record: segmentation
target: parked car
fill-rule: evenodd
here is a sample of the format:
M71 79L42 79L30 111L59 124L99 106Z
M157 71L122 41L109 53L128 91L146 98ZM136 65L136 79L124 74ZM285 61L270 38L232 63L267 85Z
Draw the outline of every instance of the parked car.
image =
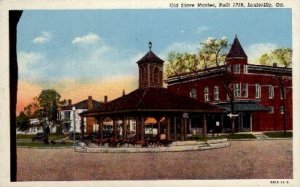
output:
M45 134L43 133L38 133L36 134L32 137L32 141L40 140L40 141L44 139L45 138Z

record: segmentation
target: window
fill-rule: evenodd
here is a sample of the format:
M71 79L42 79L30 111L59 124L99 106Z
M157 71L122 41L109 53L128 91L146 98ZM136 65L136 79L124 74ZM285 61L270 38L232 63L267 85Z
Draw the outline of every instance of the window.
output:
M282 90L279 86L280 92L280 99L286 98L286 92L285 88L283 88L283 92L282 94Z
M93 124L93 132L98 132L99 130L99 125L97 124Z
M204 92L204 101L209 101L209 88L207 87L205 87Z
M274 108L275 107L271 106L268 108L270 109L269 114L273 114L274 112Z
M231 65L227 65L227 67L226 67L228 72L231 72Z
M232 84L234 85L234 96L236 97L240 97L241 95L241 90L240 83L236 83Z
M219 87L218 86L214 86L214 100L219 100Z
M260 98L261 96L261 88L260 84L255 84L255 98Z
M244 74L246 74L248 73L248 66L246 65L243 66L244 70L243 68Z
M233 65L233 73L236 74L240 74L240 64L237 64Z
M242 86L242 96L244 97L248 97L248 84L247 83L243 83Z
M196 89L192 89L190 93L190 97L196 99L197 97L197 90Z
M269 99L273 99L274 97L274 87L271 85L269 85Z
M284 106L281 106L280 109L280 113L282 114L286 113L285 112Z

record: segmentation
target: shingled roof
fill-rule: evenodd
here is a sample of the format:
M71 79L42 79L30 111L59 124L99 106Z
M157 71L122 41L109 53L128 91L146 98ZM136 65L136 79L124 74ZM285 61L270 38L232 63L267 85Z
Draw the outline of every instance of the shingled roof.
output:
M226 57L226 59L233 58L238 58L236 57L243 58L247 58L247 56L242 47L237 37L238 36L236 36L229 52Z
M147 54L138 61L137 60L137 64L148 63L146 62L159 63L164 63L164 61L157 56L150 50Z
M177 94L172 92L165 88L153 87L147 87L145 88L141 88L134 91L128 94L118 98L100 106L98 109L90 110L88 112L84 112L83 114L92 113L99 113L103 112L106 113L113 113L125 111L156 111L177 112L175 111L182 112L223 112L224 110L220 107L207 103L201 102L187 96Z

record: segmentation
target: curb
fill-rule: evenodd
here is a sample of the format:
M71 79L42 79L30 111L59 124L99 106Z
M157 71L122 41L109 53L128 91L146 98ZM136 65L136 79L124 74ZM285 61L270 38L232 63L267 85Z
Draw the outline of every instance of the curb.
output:
M84 153L149 153L170 152L174 152L195 151L201 151L213 149L224 148L228 147L232 144L228 141L222 141L224 142L210 143L203 144L205 143L194 145L182 145L166 147L149 147L145 148L137 147L116 148L98 147L90 148L92 147L78 147L80 146L75 147L75 152Z
M41 147L27 146L15 146L18 148L22 148L37 149L61 149L72 148L76 148L76 146L66 146L52 147Z

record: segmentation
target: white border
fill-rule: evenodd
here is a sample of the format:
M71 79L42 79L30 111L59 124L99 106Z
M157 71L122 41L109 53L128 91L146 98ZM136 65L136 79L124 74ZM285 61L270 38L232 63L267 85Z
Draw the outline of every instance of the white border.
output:
M174 187L181 186L265 186L300 186L300 182L299 175L300 171L299 166L300 150L299 146L300 138L300 128L298 123L300 111L299 107L300 95L300 76L299 57L300 45L299 38L300 8L298 0L265 0L249 1L241 0L237 1L233 0L201 0L197 1L193 0L168 0L162 2L158 0L143 1L137 0L124 0L120 1L116 0L62 0L4 0L0 1L0 24L1 28L0 37L0 106L1 109L0 114L0 186L50 186L92 186L139 186L143 185L144 187L153 186L170 186ZM230 3L241 2L245 3L249 2L266 3L266 2L274 4L279 2L284 3L285 8L292 8L293 20L292 19L293 41L293 103L293 113L294 111L293 122L294 126L293 149L294 167L293 171L294 179L288 180L290 185L270 184L270 179L234 180L166 180L140 181L108 181L56 182L10 182L10 153L9 136L10 132L9 125L9 73L8 30L8 10L49 9L135 9L170 9L169 3L173 3L210 3L228 2Z

